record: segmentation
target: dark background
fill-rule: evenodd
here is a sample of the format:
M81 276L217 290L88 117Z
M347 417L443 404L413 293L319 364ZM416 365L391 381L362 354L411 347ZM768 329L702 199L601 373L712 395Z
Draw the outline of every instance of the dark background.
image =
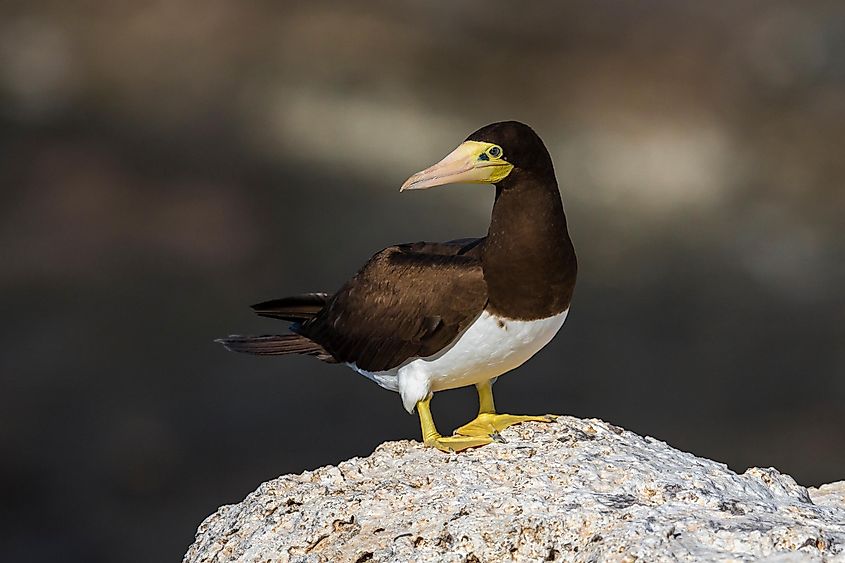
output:
M238 501L264 480L366 454L384 440L418 439L418 424L392 395L348 370L303 358L257 358L227 353L211 340L225 334L278 332L284 325L252 316L248 304L303 291L335 289L374 252L390 243L484 235L493 191L479 185L401 194L396 189L408 175L438 160L473 130L494 120L519 119L534 125L552 151L581 266L573 309L561 334L532 361L496 384L498 407L516 413L554 412L605 419L741 470L749 466L775 466L807 486L845 478L845 243L843 236L845 157L845 3L827 2L586 1L562 4L518 2L227 2L214 1L3 2L0 6L0 439L1 551L7 561L178 561L202 519L220 505ZM447 431L475 414L473 390L438 394L434 407L440 428Z

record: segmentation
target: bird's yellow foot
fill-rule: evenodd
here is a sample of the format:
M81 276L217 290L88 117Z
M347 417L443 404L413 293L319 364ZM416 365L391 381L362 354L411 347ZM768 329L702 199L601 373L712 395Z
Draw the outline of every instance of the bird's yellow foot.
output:
M454 436L444 437L438 434L434 434L425 437L424 442L426 446L433 447L445 452L458 452L470 448L482 446L492 443L493 439L489 435L467 436Z
M478 437L495 435L500 431L508 427L513 425L531 421L544 422L552 422L558 417L554 415L542 415L538 416L524 415L517 415L490 413L480 413L475 419L455 430L454 434L463 437Z
M486 435L480 436L455 436L443 437L437 430L431 414L430 407L431 395L417 403L417 407L419 415L424 444L429 447L433 447L445 452L458 452L470 448L482 446L489 444L493 441L492 437Z

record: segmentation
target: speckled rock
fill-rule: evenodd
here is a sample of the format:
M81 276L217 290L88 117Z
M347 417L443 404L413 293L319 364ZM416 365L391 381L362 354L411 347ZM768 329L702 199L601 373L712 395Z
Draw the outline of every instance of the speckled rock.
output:
M752 468L739 476L723 464L697 457L601 421L562 417L552 424L528 423L502 432L503 441L459 454L445 454L410 441L384 443L370 456L266 482L241 503L223 507L203 522L183 562L303 562L428 561L461 562L537 561L810 561L845 562L845 482L830 484L809 491L775 469Z

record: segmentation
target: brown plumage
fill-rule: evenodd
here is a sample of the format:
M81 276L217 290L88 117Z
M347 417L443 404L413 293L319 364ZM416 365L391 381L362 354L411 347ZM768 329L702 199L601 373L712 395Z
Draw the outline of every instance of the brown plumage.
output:
M322 346L307 338L297 334L281 335L241 336L234 335L217 341L224 344L226 348L232 351L257 355L283 355L294 354L311 355L330 363L336 363L336 361Z
M315 317L325 306L329 300L330 295L326 293L310 293L262 302L251 306L254 312L260 316L295 322L306 321Z
M514 166L512 172L496 185L496 196L488 237L440 243L413 243L389 247L378 253L334 295L310 294L261 303L253 307L258 315L290 321L293 335L252 337L236 336L218 340L231 350L259 354L303 353L328 361L355 364L359 369L375 372L392 369L412 359L431 356L451 345L485 309L498 317L528 321L549 318L568 309L575 283L577 264L549 154L539 137L527 126L517 122L504 122L487 126L469 136L468 140L496 143L503 148L506 161Z
M447 346L483 311L487 301L487 293L480 259L460 253L460 246L419 244L390 247L377 254L346 284L341 288L316 317L294 328L295 332L323 345L337 361L354 364L361 369L372 372L387 370L399 366L409 358L431 356Z

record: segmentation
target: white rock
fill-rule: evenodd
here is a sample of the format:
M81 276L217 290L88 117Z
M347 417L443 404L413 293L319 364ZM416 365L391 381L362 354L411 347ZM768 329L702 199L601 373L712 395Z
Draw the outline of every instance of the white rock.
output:
M298 475L287 475L263 484L238 505L223 506L203 522L183 562L297 562L432 561L457 562L542 561L763 561L783 563L801 561L845 562L845 481L808 490L774 469L752 468L739 476L722 464L676 450L654 438L642 437L602 421L562 417L552 424L530 423L510 428L501 434L506 441L458 454L446 454L410 441L384 443L368 458L358 458Z

